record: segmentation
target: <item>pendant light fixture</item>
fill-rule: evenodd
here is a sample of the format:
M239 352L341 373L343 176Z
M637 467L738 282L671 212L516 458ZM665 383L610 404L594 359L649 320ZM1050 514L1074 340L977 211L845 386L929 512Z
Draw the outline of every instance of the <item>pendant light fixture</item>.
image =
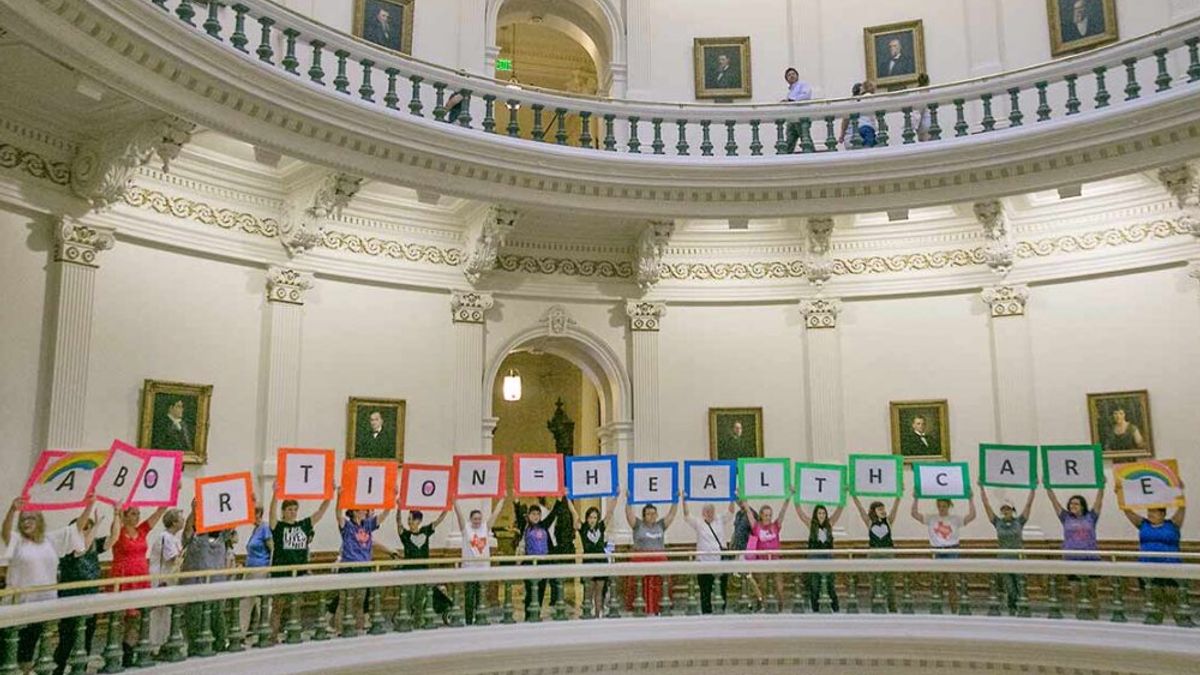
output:
M519 372L515 369L509 369L503 380L502 389L504 401L512 402L519 401L522 396L522 381Z

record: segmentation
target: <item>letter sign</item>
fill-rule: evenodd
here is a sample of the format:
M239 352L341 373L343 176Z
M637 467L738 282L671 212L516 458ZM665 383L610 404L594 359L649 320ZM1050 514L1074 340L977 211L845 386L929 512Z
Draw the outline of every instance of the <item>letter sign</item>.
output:
M453 471L453 466L413 464L405 464L401 467L400 488L400 501L399 508L411 510L434 511L445 511L451 509L451 499Z
M282 499L309 500L326 500L332 498L334 490L334 451L330 449L281 448L277 449L277 498Z
M255 523L252 478L249 471L217 476L196 478L195 483L196 509L196 533L202 533L224 530Z
M736 499L735 490L738 464L734 461L684 461L684 487L685 499L691 501L714 502L730 502Z
M178 503L178 495L182 481L183 453L178 451L140 449L148 458L147 464L137 487L128 503L129 506L147 507L174 506Z
M28 511L68 509L82 507L86 497L93 489L100 476L99 470L107 460L110 451L71 452L60 450L46 450L41 453L22 491L22 498L26 500L24 509Z
M136 448L115 439L111 446L108 460L101 472L95 488L96 500L121 508L125 507L142 478L148 462L148 456Z
M660 463L631 463L627 465L629 497L628 501L629 505L644 504L674 503L678 494L678 464L673 462L662 462Z
M845 499L844 485L846 478L846 467L841 465L812 463L796 463L796 502L837 507L844 505Z
M453 461L454 496L458 498L498 498L504 496L505 484L505 455L476 455L474 456L454 456Z
M851 494L861 497L897 497L903 494L903 457L889 455L852 454L849 458L849 473L848 486Z
M785 458L738 458L738 494L743 499L777 499L790 497L790 460Z
M395 507L397 464L388 460L346 460L343 465L343 475L338 507L340 509L387 510Z
M567 494L570 499L608 497L614 497L618 494L617 455L602 455L600 456L567 457L565 464Z
M941 499L967 499L969 495L968 471L966 462L920 462L913 464L914 478L914 495L918 498Z
M564 478L564 457L559 454L514 454L513 458L514 464L514 496L561 496L565 493Z
M1050 488L1094 488L1101 487L1104 481L1102 451L1100 444L1091 445L1041 445L1044 484Z
M981 444L978 467L980 482L984 486L1029 489L1035 488L1037 484L1037 464L1035 460L1037 452L1036 446L1005 445L995 444Z

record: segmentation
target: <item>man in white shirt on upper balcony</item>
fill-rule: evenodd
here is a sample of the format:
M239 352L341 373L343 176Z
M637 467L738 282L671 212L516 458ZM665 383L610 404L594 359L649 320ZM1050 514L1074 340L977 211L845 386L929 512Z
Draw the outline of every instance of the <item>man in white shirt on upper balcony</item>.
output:
M785 80L789 86L786 102L797 102L812 100L812 87L806 82L800 80L798 71L792 67L785 69ZM801 137L801 126L799 122L788 122L787 127L787 153L793 153L797 144Z

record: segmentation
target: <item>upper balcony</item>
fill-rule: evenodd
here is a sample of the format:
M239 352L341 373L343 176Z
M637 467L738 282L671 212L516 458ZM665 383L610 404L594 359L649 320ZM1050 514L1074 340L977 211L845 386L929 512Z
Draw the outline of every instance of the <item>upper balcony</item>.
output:
M266 0L245 0L230 5L173 0L106 2L77 0L0 0L0 22L54 57L149 105L275 152L429 193L620 216L655 217L758 218L908 208L1067 186L1161 166L1200 155L1200 18L1099 50L1001 74L917 90L795 104L686 104L580 97L522 87L433 65L380 49ZM860 119L870 119L878 133L878 145L866 148L856 132ZM450 124L446 104L454 93L464 98L460 115ZM790 130L799 133L794 153L788 151ZM851 130L840 143L843 120Z

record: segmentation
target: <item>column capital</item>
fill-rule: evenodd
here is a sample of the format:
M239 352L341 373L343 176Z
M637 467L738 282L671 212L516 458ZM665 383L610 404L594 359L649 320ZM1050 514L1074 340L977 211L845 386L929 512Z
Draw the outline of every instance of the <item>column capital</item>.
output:
M164 173L168 170L170 161L178 157L183 145L189 142L197 125L173 116L164 116L149 120L137 122L79 146L71 167L71 189L78 196L86 200L95 210L104 209L122 200L137 169L156 156L161 160Z
M832 329L837 327L837 318L841 310L841 300L834 298L813 298L800 300L799 307L801 312L805 319L805 329Z
M458 323L484 324L486 312L494 306L494 298L492 294L473 291L453 291L451 297L452 322Z
M84 225L70 218L59 218L54 221L55 246L54 257L55 261L93 267L97 267L96 260L98 252L112 248L115 242L114 228Z
M1024 316L1028 299L1030 295L1030 289L1025 285L1005 285L985 288L981 292L982 300L989 305L992 318Z
M266 281L268 301L299 305L304 305L304 293L313 287L313 274L288 267L272 266L268 268Z
M630 329L636 332L643 331L658 332L662 318L666 313L666 304L662 302L656 302L640 300L628 300L625 307L626 313L630 321Z

